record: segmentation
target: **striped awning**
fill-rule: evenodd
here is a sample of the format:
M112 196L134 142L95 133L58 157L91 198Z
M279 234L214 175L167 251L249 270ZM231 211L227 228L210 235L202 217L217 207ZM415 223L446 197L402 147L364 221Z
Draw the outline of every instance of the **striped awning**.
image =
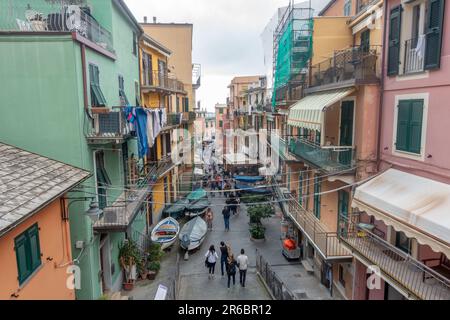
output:
M351 94L356 89L352 88L345 88L347 89L342 89L318 93L309 95L299 101L290 108L288 119L288 125L298 127L315 130L321 130L324 118L323 113L327 108L337 102Z

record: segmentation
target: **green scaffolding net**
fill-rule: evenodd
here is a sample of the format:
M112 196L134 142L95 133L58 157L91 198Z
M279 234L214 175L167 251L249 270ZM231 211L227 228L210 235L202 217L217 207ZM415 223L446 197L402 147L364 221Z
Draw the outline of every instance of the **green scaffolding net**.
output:
M299 84L304 82L306 77L308 62L312 55L312 41L313 21L311 9L299 8L289 8L281 21L275 33L274 40L274 83L272 99L272 105L274 109L277 101L283 99L285 94L285 90L281 90L291 82Z

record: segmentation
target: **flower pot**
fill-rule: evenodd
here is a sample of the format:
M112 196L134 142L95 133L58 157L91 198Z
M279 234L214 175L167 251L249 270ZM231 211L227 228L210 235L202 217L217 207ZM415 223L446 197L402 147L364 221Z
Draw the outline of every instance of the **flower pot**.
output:
M156 277L157 272L153 271L149 271L147 274L147 279L150 280L154 280Z
M134 282L124 282L123 284L123 288L125 291L129 291L133 290L134 286Z

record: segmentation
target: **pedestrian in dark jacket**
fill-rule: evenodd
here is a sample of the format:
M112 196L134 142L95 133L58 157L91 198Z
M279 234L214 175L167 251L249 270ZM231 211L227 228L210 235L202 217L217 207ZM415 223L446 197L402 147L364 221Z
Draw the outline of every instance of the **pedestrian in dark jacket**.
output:
M237 263L235 259L233 254L232 253L228 259L227 264L228 286L229 289L230 287L231 278L233 281L233 285L235 285L235 277L237 269Z
M222 276L224 276L226 269L227 265L227 261L229 252L228 253L228 248L224 242L223 241L220 243L221 261L221 272Z
M222 212L224 219L225 231L229 231L230 227L229 228L230 213L230 209L228 205L226 205L222 211Z

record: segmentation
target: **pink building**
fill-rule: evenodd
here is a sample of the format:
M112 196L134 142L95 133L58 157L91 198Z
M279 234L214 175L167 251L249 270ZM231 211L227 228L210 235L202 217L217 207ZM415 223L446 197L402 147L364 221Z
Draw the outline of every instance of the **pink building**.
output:
M413 1L387 0L385 7L386 26L384 40L382 109L380 115L379 173L375 178L356 188L352 203L353 213L348 222L348 231L341 235L341 239L351 250L356 259L354 267L355 281L353 299L450 299L450 148L447 131L450 125L450 5L444 6L445 0L419 0ZM366 283L372 273L367 266L378 266L382 280L372 289Z

